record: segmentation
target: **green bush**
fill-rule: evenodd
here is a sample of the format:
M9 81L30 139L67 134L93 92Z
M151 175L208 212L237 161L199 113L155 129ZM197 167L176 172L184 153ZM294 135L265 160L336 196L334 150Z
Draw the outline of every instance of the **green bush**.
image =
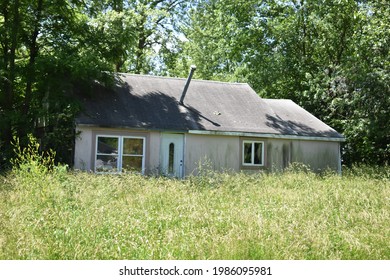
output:
M11 161L13 168L13 172L20 173L26 176L30 177L39 176L53 170L55 165L54 160L55 156L55 152L51 150L48 152L40 152L39 148L40 146L36 139L32 135L28 135L28 142L27 146L22 148L18 138L14 138L13 144L15 156Z

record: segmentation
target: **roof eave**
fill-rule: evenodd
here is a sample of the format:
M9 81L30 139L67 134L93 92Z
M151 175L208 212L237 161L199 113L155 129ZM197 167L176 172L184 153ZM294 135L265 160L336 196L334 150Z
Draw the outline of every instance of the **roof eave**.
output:
M83 127L90 127L112 129L127 129L141 131L159 131L180 133L184 133L202 135L211 135L228 136L251 137L257 137L277 139L296 140L319 141L342 142L346 141L345 137L325 137L313 136L291 135L283 134L261 133L246 132L230 131L224 131L202 130L178 130L168 129L148 128L136 127L120 126L98 125L94 124L90 124L76 123L76 126Z
M225 131L220 131L198 130L189 130L188 132L189 134L210 135L232 136L253 137L259 137L268 138L281 139L296 140L319 141L343 142L345 142L345 138L343 137L325 137L313 136L291 135L282 134L260 133L245 132Z

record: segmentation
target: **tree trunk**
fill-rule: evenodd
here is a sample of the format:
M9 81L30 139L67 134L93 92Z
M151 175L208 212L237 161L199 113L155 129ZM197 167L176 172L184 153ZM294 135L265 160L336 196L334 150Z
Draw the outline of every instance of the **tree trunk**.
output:
M35 62L38 55L39 47L37 43L37 38L39 33L41 17L42 13L43 5L43 0L39 0L38 3L36 13L36 19L34 29L30 39L29 50L29 62L27 68L26 86L25 95L25 99L23 108L23 112L24 116L28 116L32 99L32 87L35 80Z
M2 127L2 139L6 145L10 143L12 139L12 121L11 114L14 114L13 110L14 100L14 87L16 72L15 62L19 31L19 1L15 0L13 7L9 7L9 2L4 3L3 9L4 25L6 30L3 45L3 58L5 77L3 80L3 86L4 96L2 104L5 115L1 125Z

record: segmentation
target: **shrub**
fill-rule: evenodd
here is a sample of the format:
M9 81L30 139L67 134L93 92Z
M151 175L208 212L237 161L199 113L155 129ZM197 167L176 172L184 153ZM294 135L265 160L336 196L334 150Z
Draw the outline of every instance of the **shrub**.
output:
M42 174L54 169L54 164L55 152L51 150L48 152L40 152L39 149L40 145L36 139L32 135L28 135L28 143L26 147L21 147L20 143L18 138L14 138L13 144L15 156L11 161L13 167L13 171L17 171L26 172L32 174Z

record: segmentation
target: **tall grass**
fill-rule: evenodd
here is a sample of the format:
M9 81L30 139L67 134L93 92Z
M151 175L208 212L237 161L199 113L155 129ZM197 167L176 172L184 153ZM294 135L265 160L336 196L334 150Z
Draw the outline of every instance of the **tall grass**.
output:
M283 174L218 174L206 172L200 176L181 180L159 177L145 177L133 174L123 175L96 175L88 173L67 172L65 168L53 166L46 168L42 156L32 159L20 160L18 168L0 178L0 259L390 259L390 181L386 169L368 174L357 168L346 171L343 177L331 174L315 175L309 172L292 170Z
M104 176L85 173L68 173L62 169L50 172L19 171L12 172L0 179L0 259L390 259L390 184L388 179L367 178L353 174L342 177L334 175L317 176L311 173L293 172L277 175L255 174L218 174L189 178L184 180L144 177L136 175Z

